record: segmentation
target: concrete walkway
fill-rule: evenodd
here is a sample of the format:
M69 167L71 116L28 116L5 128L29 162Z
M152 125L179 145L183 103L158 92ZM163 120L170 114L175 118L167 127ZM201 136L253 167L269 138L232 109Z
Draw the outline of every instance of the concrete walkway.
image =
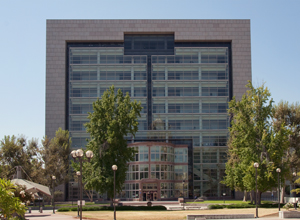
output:
M33 210L31 213L27 213L25 214L25 218L29 220L73 220L78 219L71 216L65 215L55 212L57 213L55 214L54 215L52 210L44 210L43 213L41 213L37 210Z
M37 210L32 210L32 213L27 213L25 214L25 218L28 220L78 220L79 218L74 217L66 215L64 215L58 212L57 211L54 215L52 210L44 210L43 213L39 213L39 211ZM261 219L266 220L282 220L278 217L261 217ZM255 218L251 218L249 219L239 219L242 220L255 220ZM113 220L111 219L106 219L109 220ZM171 203L170 206L172 206ZM84 218L85 220L87 219L85 218ZM183 219L178 219L181 220ZM129 218L128 220L130 220ZM217 220L216 218L215 220ZM230 220L229 218L228 220ZM236 220L235 218L234 220Z

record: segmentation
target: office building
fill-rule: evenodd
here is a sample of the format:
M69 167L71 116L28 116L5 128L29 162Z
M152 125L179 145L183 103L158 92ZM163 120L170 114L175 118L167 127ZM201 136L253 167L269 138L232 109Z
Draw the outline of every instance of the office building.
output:
M226 110L229 102L234 95L239 100L246 91L245 85L251 78L251 53L250 20L47 20L46 84L46 136L53 137L58 128L68 129L72 138L72 149L84 147L89 136L85 131L84 125L87 121L87 113L92 111L92 103L112 85L126 93L128 92L131 98L141 102L143 107L139 121L139 130L134 138L127 136L129 147L136 147L138 154L135 162L130 163L127 178L122 196L125 199L143 199L151 192L152 199L171 199L179 197L183 192L186 197L204 196L217 199L224 193L231 195L230 189L220 184L225 168L229 120Z

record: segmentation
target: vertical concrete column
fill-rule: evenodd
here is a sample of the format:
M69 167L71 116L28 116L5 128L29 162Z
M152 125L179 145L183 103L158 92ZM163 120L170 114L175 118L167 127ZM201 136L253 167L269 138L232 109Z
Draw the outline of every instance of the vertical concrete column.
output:
M201 51L198 51L198 63L201 64Z
M168 130L168 116L166 116L165 119L165 130Z
M131 70L131 80L134 80L134 67L132 65Z
M168 100L166 98L165 103L165 113L168 113Z
M131 83L131 97L134 97L134 85L135 84Z
M165 97L169 96L168 95L168 86L166 82L165 84Z
M202 127L202 116L199 116L199 128L201 131Z
M200 196L203 196L203 165L200 165L200 180L201 178L200 187ZM202 148L200 151L200 161L202 164Z
M202 71L201 66L199 66L198 71L198 80L201 80L202 78Z
M100 91L100 86L101 85L97 84L97 97L100 97L101 96Z
M201 82L199 82L199 88L198 86L199 90L199 97L203 96L202 95Z
M97 67L97 80L100 80L100 67Z
M199 112L197 113L202 113L202 100L200 98L199 103Z
M169 68L165 67L165 80L168 80L168 69Z
M202 136L202 132L200 132L199 137L200 146L204 145L202 144L203 140Z
M166 133L166 143L168 143L168 139L169 135L167 131Z
M100 51L98 51L97 54L97 64L100 64Z

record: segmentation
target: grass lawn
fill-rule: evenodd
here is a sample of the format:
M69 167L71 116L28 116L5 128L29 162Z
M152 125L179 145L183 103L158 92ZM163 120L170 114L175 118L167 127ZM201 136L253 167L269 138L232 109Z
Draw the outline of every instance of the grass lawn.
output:
M250 208L246 209L231 209L209 210L195 210L173 211L117 211L116 216L118 220L186 220L186 215L189 214L254 214L255 217L255 208ZM90 219L97 220L109 220L113 219L114 211L83 211L83 217ZM273 217L278 217L278 209L267 209L262 208L258 209L259 218L264 216L268 217L272 216ZM76 217L78 212L61 212L58 214L69 215Z

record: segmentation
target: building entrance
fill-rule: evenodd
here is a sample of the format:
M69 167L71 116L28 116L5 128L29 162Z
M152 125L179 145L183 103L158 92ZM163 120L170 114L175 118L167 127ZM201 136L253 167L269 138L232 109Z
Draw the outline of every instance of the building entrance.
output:
M157 184L155 183L145 183L147 184L143 184L143 201L149 200L152 201L157 201L158 199L158 193Z

